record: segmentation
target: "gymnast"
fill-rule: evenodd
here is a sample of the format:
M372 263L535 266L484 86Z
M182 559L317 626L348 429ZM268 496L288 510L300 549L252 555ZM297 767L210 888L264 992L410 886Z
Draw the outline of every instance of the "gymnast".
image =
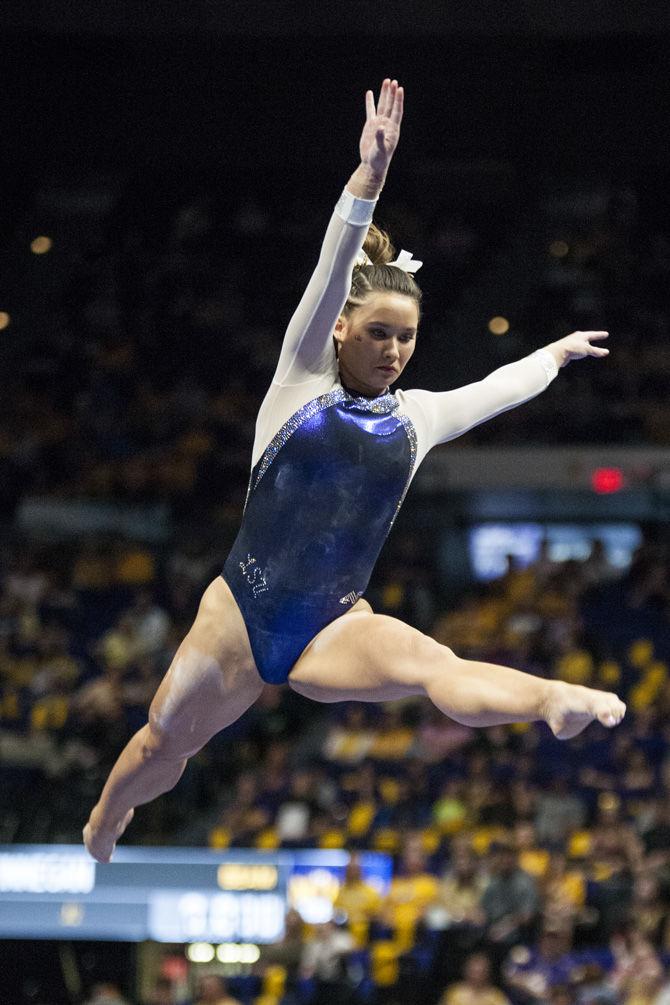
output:
M418 465L433 446L453 439L478 424L539 394L570 360L605 356L608 350L596 344L607 332L576 332L495 371L481 381L447 392L389 390L416 350L421 294L414 275L420 264L405 250L395 259L388 237L372 224L373 211L399 138L405 93L395 80L385 79L376 106L372 91L365 93L366 117L360 141L360 162L335 206L313 275L286 332L274 377L258 414L249 488L241 528L221 575L206 587L196 616L150 706L148 721L129 741L114 766L83 831L85 845L97 861L108 862L136 807L171 789L182 775L187 759L246 711L267 683L288 685L301 694L321 702L393 700L412 695L426 695L443 713L461 723L477 726L544 720L559 739L573 737L594 719L611 728L622 720L626 707L615 695L461 657L398 619L374 613L364 597L372 569Z

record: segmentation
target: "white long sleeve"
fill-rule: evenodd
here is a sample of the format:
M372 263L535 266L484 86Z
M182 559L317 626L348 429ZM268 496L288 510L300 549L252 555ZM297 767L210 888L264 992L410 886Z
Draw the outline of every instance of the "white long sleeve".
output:
M431 392L423 390L396 391L403 411L411 417L417 429L419 445L417 464L432 446L458 437L477 425L534 397L545 389L558 372L558 367L552 354L543 348L528 356L499 368L480 381L444 392Z
M332 341L333 329L350 292L353 267L365 239L376 201L356 198L345 189L339 199L328 226L317 265L298 306L288 325L273 381L281 385L293 385L320 378L334 365L334 351Z

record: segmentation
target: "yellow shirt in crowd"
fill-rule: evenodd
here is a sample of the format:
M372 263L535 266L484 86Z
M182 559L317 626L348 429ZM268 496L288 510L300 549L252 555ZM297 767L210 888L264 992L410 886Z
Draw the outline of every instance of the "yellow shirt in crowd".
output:
M484 988L480 990L471 988L466 984L455 984L447 990L440 1001L439 1005L510 1005L509 1000L500 989L492 987Z

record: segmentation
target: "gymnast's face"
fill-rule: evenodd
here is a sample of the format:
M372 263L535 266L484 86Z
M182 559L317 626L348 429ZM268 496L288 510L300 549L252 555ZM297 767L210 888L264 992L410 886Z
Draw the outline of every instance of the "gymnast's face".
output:
M348 316L341 315L335 327L334 336L338 345L338 360L341 380L346 387L363 395L372 397L381 393L397 379L414 352L418 325L418 306L411 297L399 293L376 292L370 294L361 305L353 309Z

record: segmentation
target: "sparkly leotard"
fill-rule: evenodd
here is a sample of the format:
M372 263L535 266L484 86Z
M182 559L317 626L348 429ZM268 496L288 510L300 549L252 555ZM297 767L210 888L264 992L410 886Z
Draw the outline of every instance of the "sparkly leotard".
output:
M375 202L356 199L345 190L331 219L317 268L289 325L273 382L259 412L248 496L242 526L222 571L245 621L254 658L262 678L269 683L284 683L301 652L323 627L348 610L366 590L370 575L418 464L433 445L454 438L476 424L541 392L558 371L552 355L544 350L501 368L479 383L439 394L420 390L382 394L372 399L353 396L341 385L331 336L348 293L353 265L367 231Z

